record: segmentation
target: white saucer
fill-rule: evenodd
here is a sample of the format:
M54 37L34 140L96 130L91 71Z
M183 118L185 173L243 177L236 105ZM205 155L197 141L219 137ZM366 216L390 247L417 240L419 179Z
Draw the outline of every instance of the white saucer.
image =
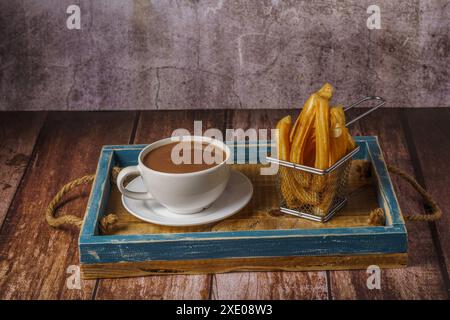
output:
M191 226L207 224L222 220L236 213L246 205L251 199L253 192L253 187L249 179L244 174L230 169L230 176L229 181L222 195L209 207L198 213L192 214L177 214L172 212L154 200L137 200L126 197L122 195L122 201L123 205L127 211L136 217L144 221L160 225L171 226ZM131 191L146 191L140 176L130 182L126 188Z

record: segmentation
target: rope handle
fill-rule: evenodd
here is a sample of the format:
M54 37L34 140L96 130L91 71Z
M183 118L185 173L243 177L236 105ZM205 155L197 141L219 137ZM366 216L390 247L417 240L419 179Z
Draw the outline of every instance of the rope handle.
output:
M441 218L442 212L430 193L423 188L415 179L415 178L401 169L395 166L387 165L389 172L390 172L402 178L410 184L422 197L425 203L427 214L415 214L404 217L406 221L424 221L428 222L431 221L435 221Z
M66 225L70 225L81 228L83 222L82 218L72 215L63 215L56 218L55 213L61 204L61 201L67 193L79 186L91 183L95 180L95 175L87 175L80 178L73 180L62 187L49 204L45 212L46 221L51 227L60 228ZM391 165L387 165L389 172L399 176L409 183L422 197L429 212L426 214L415 214L404 217L406 221L424 221L426 222L438 220L442 215L442 211L429 193L410 175L401 169ZM115 214L109 214L102 217L99 224L101 231L105 233L112 231L116 226L118 218ZM370 213L368 221L370 225L385 225L385 217L384 212L381 208L377 208ZM112 181L116 183L117 176L120 171L120 167L114 167L111 174Z
M51 226L57 228L63 225L72 225L81 228L83 221L81 218L73 215L63 215L56 218L54 214L62 199L65 195L78 186L83 185L90 183L95 179L95 175L87 175L82 177L65 184L55 196L49 204L46 210L45 215L47 223Z
M49 204L45 212L45 217L48 224L53 227L58 228L65 226L72 226L81 228L83 221L83 219L77 216L71 215L64 215L57 217L54 215L61 204L61 201L67 193L79 186L88 184L93 182L95 178L95 175L87 175L65 184L55 196ZM99 226L102 232L108 232L115 228L116 222L119 220L115 214L109 214L102 217L100 221ZM111 178L114 183L116 183L117 176L120 171L120 167L114 167L111 173Z

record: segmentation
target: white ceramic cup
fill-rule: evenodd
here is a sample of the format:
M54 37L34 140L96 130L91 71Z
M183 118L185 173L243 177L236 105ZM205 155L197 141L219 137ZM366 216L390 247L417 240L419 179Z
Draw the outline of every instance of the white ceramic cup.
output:
M154 199L172 212L180 214L190 214L199 212L213 203L223 192L228 182L230 171L227 162L230 156L230 150L228 146L221 141L207 137L197 136L185 136L181 137L173 137L160 140L153 143L144 148L140 153L138 157L138 165L127 167L121 170L117 178L117 184L118 188L123 195L129 198L140 200ZM143 159L150 151L167 144L180 141L185 142L194 141L207 143L220 148L225 151L226 155L222 162L213 167L200 171L189 173L168 173L152 170L143 164ZM131 175L140 175L148 192L138 192L127 190L124 186L124 180Z

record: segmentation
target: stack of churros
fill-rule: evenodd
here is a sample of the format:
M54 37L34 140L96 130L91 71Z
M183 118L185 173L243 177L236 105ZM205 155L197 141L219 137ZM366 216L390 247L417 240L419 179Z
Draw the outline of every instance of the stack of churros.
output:
M327 169L357 146L345 125L345 114L342 106L330 107L330 102L333 92L333 87L327 83L319 90L309 97L294 124L290 116L283 117L277 124L278 134L277 139L278 159L323 170ZM286 167L280 165L280 187L285 201L288 207L295 208L308 206L311 212L321 216L326 215L334 198L342 176L342 172L338 170L326 175L319 175Z

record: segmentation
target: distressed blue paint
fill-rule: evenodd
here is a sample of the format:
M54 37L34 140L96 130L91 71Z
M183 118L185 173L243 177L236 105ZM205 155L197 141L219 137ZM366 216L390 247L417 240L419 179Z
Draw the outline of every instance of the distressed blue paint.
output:
M103 236L97 235L97 224L103 213L109 193L109 172L113 166L118 165L122 167L137 164L137 154L147 145L115 146L105 146L100 157L97 174L79 241L81 263L102 263L126 261L167 260L218 258L277 256L294 256L383 253L402 253L407 251L406 230L381 151L376 137L356 137L356 142L361 148L354 158L371 160L379 183L380 206L385 209L392 224L382 227L333 228L321 229L262 230L250 231L189 233ZM266 141L250 147L245 143L227 142L231 150L234 160L249 162L262 162L272 149L271 141ZM237 153L238 149L244 149L245 153Z
M369 147L368 146L368 142L372 140L372 139L376 137L369 136L369 137L364 136L366 137L354 137L355 139L355 141L360 148L359 152L353 157L353 159L358 160L364 160L368 159L368 151Z
M190 240L150 242L119 242L95 244L81 244L80 263L89 264L102 262L107 263L126 261L173 260L255 257L297 256L355 254L393 253L406 252L406 241L404 233L388 233L374 238L371 234L355 235L320 235L300 237L257 238L250 241L245 238L209 240L208 241Z
M404 221L401 212L394 190L392 186L392 182L382 153L379 147L378 139L368 142L371 151L369 155L369 159L373 165L376 169L379 189L379 191L384 199L383 203L380 206L383 204L383 206L387 204L390 214L392 220L392 224L396 225L399 224L403 225Z
M89 200L87 205L85 217L81 232L80 233L80 238L79 243L81 243L81 238L93 236L97 234L97 223L101 212L102 214L107 203L110 187L110 171L113 165L113 155L114 151L103 147L97 168L96 176Z
M99 236L90 236L82 238L83 242L92 244L96 243L121 242L149 242L168 241L191 240L210 240L226 238L250 238L254 240L256 238L278 238L320 236L326 236L330 235L339 236L344 236L353 235L355 236L368 234L372 236L400 233L404 233L404 226L388 226L333 228L297 229L265 230L258 230L218 232L205 232L183 233L152 234L132 235L117 235L109 236L105 235Z

